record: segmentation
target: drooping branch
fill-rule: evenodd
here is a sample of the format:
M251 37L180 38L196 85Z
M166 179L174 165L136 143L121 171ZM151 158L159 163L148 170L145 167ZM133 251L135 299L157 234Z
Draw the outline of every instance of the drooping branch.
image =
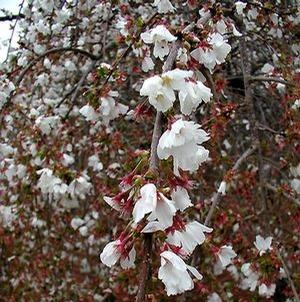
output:
M139 278L139 285L137 294L136 298L136 302L145 302L145 295L147 287L147 282L150 276L151 266L152 242L152 234L150 233L148 234L144 234L143 243L143 253L144 257ZM154 127L151 144L151 149L149 166L149 170L157 171L158 167L158 163L157 148L159 140L162 130L162 113L157 111L156 115ZM169 55L163 67L163 72L171 70L174 64L180 44L177 40L172 45Z

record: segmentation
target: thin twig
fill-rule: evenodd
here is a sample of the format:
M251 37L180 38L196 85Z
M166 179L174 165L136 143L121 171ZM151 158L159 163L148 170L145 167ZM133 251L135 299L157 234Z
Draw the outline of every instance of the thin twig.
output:
M289 282L294 295L294 297L296 302L300 302L300 299L298 294L294 283L292 279L288 268L278 249L277 254L277 256L281 262L284 270Z
M250 81L254 81L271 82L275 82L287 85L294 86L295 86L294 84L283 79L274 77L257 76L252 76L250 79Z
M212 199L211 197L212 202L211 206L205 220L205 225L209 225L214 212L216 207L218 204L222 196L223 195L219 192L215 192L213 195ZM235 163L232 169L233 170L235 171L238 170L241 164L257 149L257 146L255 145L247 149L239 158Z
M20 14L21 16L21 11L23 7L24 1L25 0L23 0L20 5L19 11L17 16L18 17L14 19L15 21L14 26L13 24L11 35L9 40L7 52L5 61L2 63L5 63L8 59L11 47L12 40L14 35L15 31L19 18Z
M296 204L296 205L300 207L300 202L299 200L284 192L279 190L275 187L269 184L266 184L266 188L267 188L271 191L275 193L279 193L281 194L289 200Z
M76 100L79 94L80 90L86 79L88 75L93 69L95 66L97 62L96 60L94 61L93 61L87 69L82 75L80 79L72 96L71 100L71 104L70 108L66 114L64 118L65 121L68 117L73 107L76 102Z

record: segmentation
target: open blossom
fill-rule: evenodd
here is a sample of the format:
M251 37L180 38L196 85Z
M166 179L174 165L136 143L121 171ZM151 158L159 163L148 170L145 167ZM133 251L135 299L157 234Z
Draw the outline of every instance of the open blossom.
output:
M225 59L230 51L231 51L231 47L220 33L212 33L208 38L208 42L210 46L210 47L201 46L191 52L191 56L196 60L203 64L207 68L212 72L212 71L216 64L221 64L225 62Z
M154 106L156 110L164 112L171 108L176 98L175 91L183 90L186 85L186 80L193 75L192 71L183 70L176 68L176 69L166 72L159 76L156 75L145 80L141 88L140 93L141 96L148 96L150 104Z
M250 291L254 291L256 288L258 284L259 275L256 272L251 269L251 265L250 263L246 263L242 265L241 270L245 277L242 279L241 286L242 289L249 289Z
M166 288L167 294L168 296L172 295L176 295L184 292L185 291L190 290L194 288L194 284L189 272L195 277L199 280L201 280L202 276L195 268L188 265L178 256L174 253L170 251L165 251L160 254L161 258L161 265L158 272L158 277L164 284Z
M264 254L267 251L272 249L271 244L272 244L272 240L273 238L269 236L270 237L264 238L258 234L256 237L256 241L254 243L255 247L259 250L259 254L260 256Z
M171 42L175 41L177 38L170 33L167 28L163 25L159 25L154 28L146 32L141 34L141 39L147 44L154 44L154 49L153 54L155 58L159 57L162 61L165 56L169 54L169 47L168 43Z
M233 250L231 246L230 246L225 245L221 247L217 254L218 260L223 267L225 267L232 263L232 259L236 257L237 255L234 250Z
M149 98L149 103L154 106L157 111L160 111L164 112L171 108L176 98L173 89L171 89L163 84L163 81L161 77L156 75L145 80L140 91L140 95L143 96L148 96Z
M178 210L183 211L187 208L192 206L193 205L186 189L182 187L178 186L176 186L175 190L173 190L171 194L171 198L174 203L175 208Z
M84 105L79 111L79 113L83 115L87 121L96 121L100 118L100 114L95 111L93 107L89 105Z
M140 191L142 197L136 202L132 212L135 224L139 222L143 219L146 214L151 214L146 218L149 222L147 226L145 227L144 232L153 232L157 230L163 230L172 225L173 221L173 217L176 211L176 209L172 201L168 199L162 194L157 192L157 190L154 184L149 183L143 186Z
M62 180L54 175L53 176L53 171L47 168L43 168L45 169L38 170L37 173L40 177L36 187L40 188L42 193L45 194L53 194L57 196L65 194L68 190L68 186L62 182Z
M274 283L269 285L269 286L263 283L259 286L258 291L259 291L259 295L264 297L269 298L273 296L275 292L276 287L276 283L275 285Z
M134 267L134 263L136 255L136 251L135 251L134 247L132 247L129 252L127 246L126 248L125 240L119 239L118 240L110 242L105 246L100 256L102 263L109 267L115 265L118 260L120 260L120 264L123 269Z
M195 221L185 224L182 229L178 230L171 230L168 235L167 238L166 242L173 245L180 247L185 254L188 255L192 253L197 245L201 245L205 240L205 236L204 232L210 233L214 230L196 221Z
M158 12L164 14L164 13L173 12L175 9L169 0L154 0L153 6L154 5L158 8Z
M60 121L60 118L57 116L50 116L46 117L42 115L36 119L35 123L40 130L41 130L43 134L48 135L50 134L53 129L57 128Z
M120 103L117 103L113 97L117 97L118 96L118 92L114 91L110 91L108 95L105 97L101 97L101 105L99 108L104 125L108 125L110 121L116 118L120 115L122 115L126 114L128 110L128 106L124 105Z
M183 114L188 115L195 111L201 102L205 102L205 103L209 102L212 95L210 88L206 87L201 81L194 82L191 81L186 83L184 87L179 93L180 109Z
M179 176L179 168L185 171L190 171L192 172L197 170L200 164L207 160L208 158L209 151L200 145L202 143L208 140L209 138L208 134L204 130L200 129L199 125L191 121L185 121L181 119L172 124L171 129L164 132L159 141L157 152L159 159L166 159L173 155L174 173Z
M241 1L237 1L236 3L235 1L236 10L238 15L242 15L243 13L243 11L247 5L248 4Z

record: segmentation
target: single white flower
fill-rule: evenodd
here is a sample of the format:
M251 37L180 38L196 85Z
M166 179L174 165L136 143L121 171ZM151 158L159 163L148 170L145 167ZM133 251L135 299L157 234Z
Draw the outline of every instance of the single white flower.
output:
M196 221L191 222L186 224L184 229L171 231L168 235L166 240L168 243L182 248L183 252L187 255L191 254L194 250L197 245L201 245L205 240L205 236L204 232L210 233L214 230Z
M167 294L168 296L172 295L176 295L184 292L185 291L190 290L194 288L194 284L189 272L195 277L199 280L201 280L202 276L195 268L188 265L178 256L174 253L170 251L165 251L160 254L161 258L161 265L158 272L158 277L164 284L166 288Z
M153 70L155 65L154 64L154 63L150 56L145 56L142 62L142 67L141 65L142 71L147 72L150 70Z
M246 263L242 265L241 270L245 277L244 279L243 277L241 284L241 288L245 290L245 289L249 289L250 291L254 291L256 288L258 284L259 275L254 271L251 269L251 265L250 263Z
M179 168L185 171L196 171L200 165L202 163L208 159L209 151L203 147L199 145L209 139L208 134L204 130L200 129L199 125L191 121L185 121L181 119L172 124L171 129L164 132L159 141L157 152L159 159L166 159L173 155L174 173L179 176Z
M169 12L173 12L175 9L169 0L154 0L154 1L153 5L157 7L159 13L160 13L164 14Z
M210 38L211 38L209 42L213 47L213 50L215 54L216 58L216 63L219 64L225 62L225 59L228 54L231 50L231 46L227 43L227 39L226 41L223 36L217 33L215 33L210 36Z
M12 225L13 221L17 219L17 216L15 212L16 212L14 207L10 206L8 206L0 205L0 224L1 224L5 227L9 227Z
M234 250L233 250L231 246L229 246L225 245L221 247L217 254L218 259L224 268L228 266L228 265L232 263L232 259L236 257L237 255Z
M175 41L177 38L170 33L167 28L163 25L159 25L154 28L146 32L141 34L141 39L147 44L154 44L154 49L153 54L155 58L159 57L162 61L165 56L169 54L169 47L168 43L171 42Z
M210 46L211 47L199 47L192 51L191 55L193 58L201 63L212 72L212 71L216 64L221 64L225 62L225 59L231 50L231 47L220 33L212 33L208 38L208 42Z
M176 209L172 201L167 199L162 193L157 193L155 185L150 183L143 186L140 191L141 193L141 198L136 202L132 212L135 224L143 219L146 214L151 214L146 218L149 222L143 231L144 232L148 232L152 229L154 231L158 230L163 230L167 228L172 225L173 221L173 216L175 215ZM155 230L153 228L155 225Z
M86 121L97 121L99 119L100 115L100 114L95 111L93 107L89 105L84 105L79 111L79 113L83 115L85 117Z
M133 209L133 218L135 223L137 223L143 219L145 215L153 211L157 204L157 192L156 188L154 184L149 183L149 184L144 185L140 190L141 197L140 198L135 204L134 208Z
M86 197L91 191L93 187L91 183L89 181L89 177L86 175L84 175L77 178L72 180L72 181L69 185L68 191L72 197L72 198L76 198L85 199Z
M182 70L177 68L177 69L172 70L164 73L160 76L154 76L149 78L145 80L140 90L140 96L148 96L150 104L154 106L156 110L164 112L171 108L176 98L174 91L178 91L184 88L186 84L186 80L193 75L193 72L191 71Z
M124 269L134 267L134 263L136 255L136 252L133 246L129 252L127 252L127 250L120 239L118 239L118 240L110 242L105 246L100 256L102 263L109 267L114 266L119 259L120 261L121 267Z
M122 115L126 114L128 110L128 106L124 105L120 103L117 103L113 97L117 97L118 96L118 92L114 91L110 91L108 95L106 97L102 97L100 98L101 102L101 106L99 107L99 111L101 115L103 122L103 124L107 126L111 120L115 119L116 118L120 115Z
M193 72L192 71L184 70L177 68L163 73L161 77L163 81L163 85L166 87L167 87L176 91L179 91L185 88L187 79L193 76Z
M205 102L205 103L209 102L212 96L212 94L210 88L206 87L203 83L199 81L195 82L189 81L190 82L186 82L182 90L179 91L180 110L183 114L188 115L195 111L201 102Z
M265 251L272 250L271 243L272 245L272 240L273 238L269 236L270 237L264 238L258 234L256 237L256 241L254 243L255 247L258 249L260 257L262 255L267 252Z
M247 5L248 4L240 1L236 1L238 2L235 2L236 10L238 15L242 15L243 13L243 11Z
M176 209L182 211L183 211L187 208L193 205L186 189L182 187L178 186L176 186L175 190L173 190L171 194L171 198L174 203Z
M222 35L226 33L227 31L227 26L223 19L219 20L216 24L216 28L218 32Z
M84 224L85 224L85 221L83 219L76 217L72 219L71 222L71 227L75 230L76 230Z
M35 123L40 130L41 130L43 134L48 135L50 134L52 130L58 127L58 122L59 124L60 120L59 116L50 116L46 117L42 115L43 116L39 116L36 120Z
M259 291L259 295L264 297L269 298L273 296L275 292L276 288L276 284L273 283L268 286L266 284L262 283L259 287L258 289Z
M163 86L163 81L161 77L156 75L145 80L140 91L140 95L143 96L148 96L149 100L149 103L154 106L157 111L161 111L164 112L171 108L176 98L173 89L164 85Z

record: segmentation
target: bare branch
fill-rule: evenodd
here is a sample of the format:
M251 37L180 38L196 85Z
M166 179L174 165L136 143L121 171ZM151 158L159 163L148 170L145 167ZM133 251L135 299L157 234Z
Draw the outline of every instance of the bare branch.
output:
M0 16L0 22L8 21L12 21L17 19L21 19L25 18L25 15L21 13L16 15Z

